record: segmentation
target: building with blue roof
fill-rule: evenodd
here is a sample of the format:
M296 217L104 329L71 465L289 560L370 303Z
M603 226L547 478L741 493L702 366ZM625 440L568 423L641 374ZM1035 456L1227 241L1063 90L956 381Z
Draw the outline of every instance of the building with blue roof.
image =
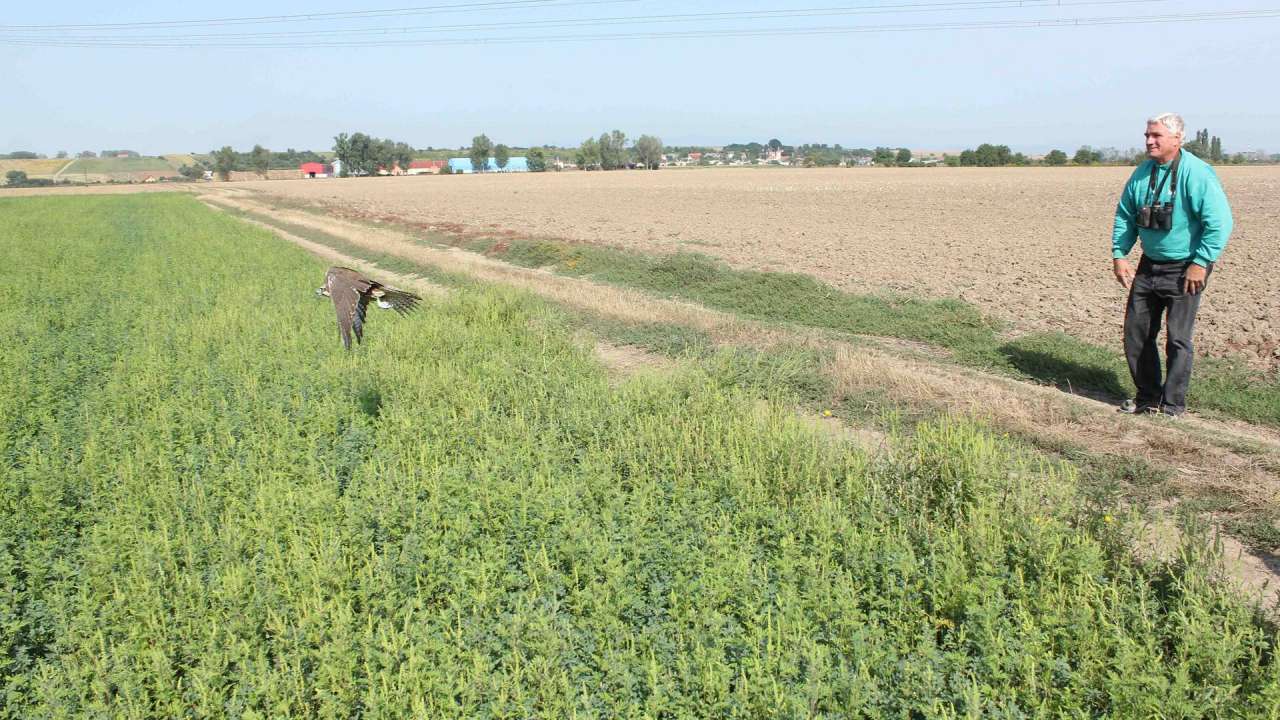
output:
M510 157L505 168L499 169L493 158L488 158L485 172L528 172L528 165L526 156ZM448 162L452 173L473 173L475 170L470 158L450 158Z

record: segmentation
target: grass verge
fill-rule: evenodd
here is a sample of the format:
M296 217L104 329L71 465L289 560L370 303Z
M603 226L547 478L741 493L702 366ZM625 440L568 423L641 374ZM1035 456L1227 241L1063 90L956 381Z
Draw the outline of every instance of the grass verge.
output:
M923 300L913 298L845 293L801 274L736 270L717 260L694 253L652 256L610 248L549 241L509 239L475 239L464 242L463 247L528 267L540 267L689 300L754 319L796 324L854 334L883 336L927 343L948 350L957 362L1058 386L1070 391L1097 394L1115 402L1134 393L1122 354L1058 333L1032 333L1008 342L999 337L1000 324L982 315L975 307L957 300ZM1226 360L1200 359L1188 402L1201 411L1280 428L1280 374L1256 371Z

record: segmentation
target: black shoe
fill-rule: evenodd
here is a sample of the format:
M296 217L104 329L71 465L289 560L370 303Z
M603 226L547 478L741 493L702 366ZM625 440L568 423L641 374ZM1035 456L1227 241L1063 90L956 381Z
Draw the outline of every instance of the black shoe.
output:
M1155 406L1145 405L1139 405L1135 399L1125 399L1118 408L1118 412L1129 414L1140 414L1159 413L1159 408Z

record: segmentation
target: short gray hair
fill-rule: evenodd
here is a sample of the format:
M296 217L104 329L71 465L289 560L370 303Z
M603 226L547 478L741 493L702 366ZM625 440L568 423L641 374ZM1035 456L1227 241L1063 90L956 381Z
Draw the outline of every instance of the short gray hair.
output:
M1148 119L1147 124L1158 124L1162 125L1180 138L1185 138L1183 117L1175 113L1163 113Z

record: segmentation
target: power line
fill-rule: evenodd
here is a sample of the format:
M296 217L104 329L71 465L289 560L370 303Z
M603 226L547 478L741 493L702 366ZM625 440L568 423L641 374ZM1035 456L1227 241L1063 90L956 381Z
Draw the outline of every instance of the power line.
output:
M871 33L896 33L953 30L1064 28L1079 27L1160 24L1280 18L1280 9L1266 10L1217 11L1157 16L1131 16L927 23L847 26L823 26L762 29L708 30L579 35L512 36L350 41L309 41L290 43L204 43L131 41L87 41L43 39L0 39L1 44L54 47L185 48L267 49L368 47L535 44L574 42L719 38L841 35Z
M26 32L65 31L105 29L122 30L234 25L325 21L433 14L479 12L512 9L535 9L573 6L618 4L639 2L641 0L492 0L487 2L478 2L372 10L366 10L206 19L83 24L13 25L0 25L0 31Z
M315 37L333 35L353 36L362 35L390 35L525 28L580 27L687 22L722 22L736 20L780 19L882 14L928 13L967 10L993 10L1146 4L1169 1L1167 0L952 0L943 2L906 2L870 5L802 8L796 9L710 12L565 19L552 19L445 25L314 30L247 33L192 34L153 36L129 36L129 41L156 40L201 40L210 39L231 40L265 38ZM38 39L93 41L123 39L115 35L57 35Z

